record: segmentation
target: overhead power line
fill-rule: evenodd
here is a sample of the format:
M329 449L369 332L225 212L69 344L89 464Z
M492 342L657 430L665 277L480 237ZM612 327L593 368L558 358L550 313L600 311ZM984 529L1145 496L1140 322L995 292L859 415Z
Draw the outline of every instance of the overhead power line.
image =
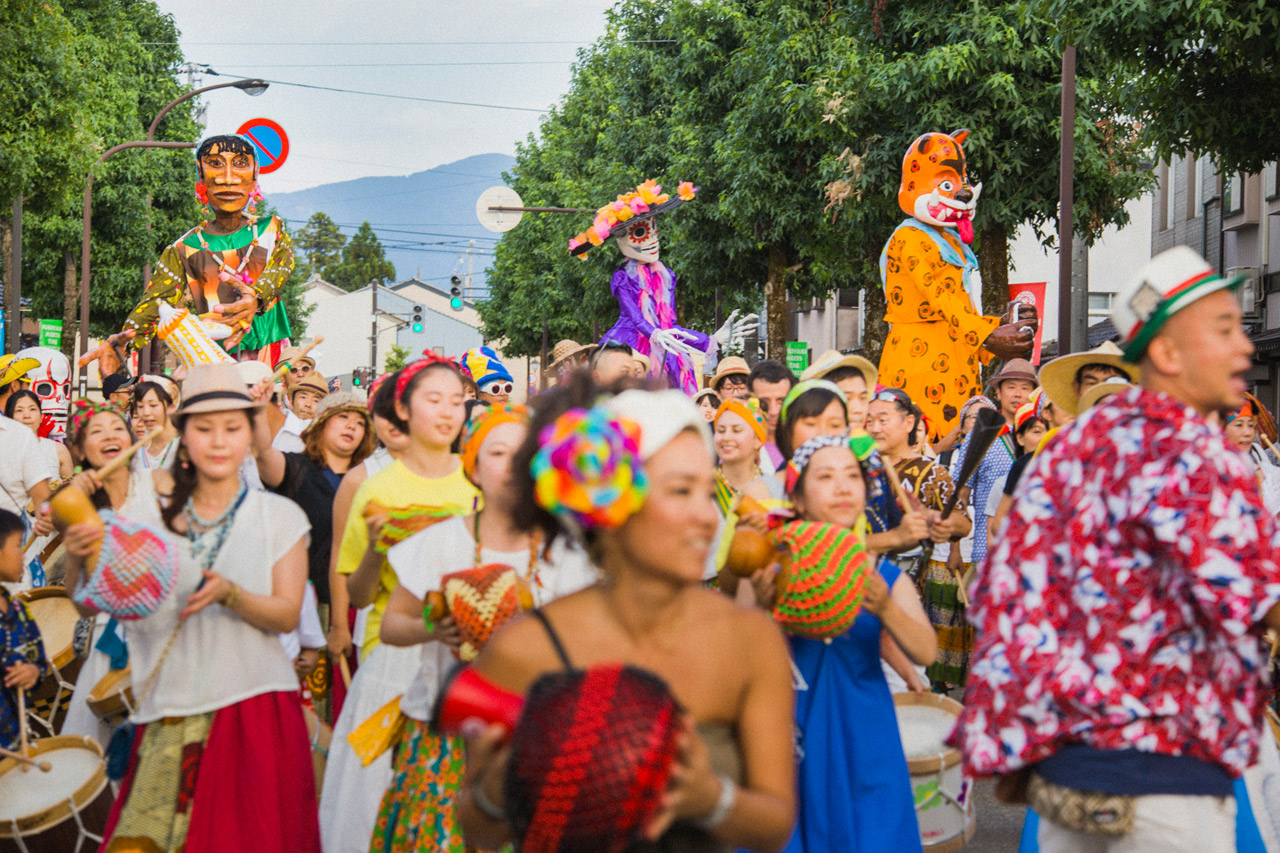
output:
M237 67L253 69L260 68L388 68L433 67L482 66L508 66L553 65L561 66L571 63L572 59L561 61L508 61L486 62L418 62L396 63L296 63L268 64L254 63L246 65L232 65L227 67Z
M579 45L592 44L592 41L572 40L566 41L544 40L518 40L514 41L374 41L352 42L337 41L319 42L209 42L201 41L179 42L143 42L142 45L173 45L184 44L190 46L235 46L258 47L321 46L448 46L501 45ZM629 39L617 41L623 43L674 43L676 39Z
M481 108L538 113L544 113L546 109L540 109L457 101L362 91L284 81L266 79L265 82L277 85L308 89L360 95L410 101ZM223 74L213 71L206 72L213 76L239 76Z

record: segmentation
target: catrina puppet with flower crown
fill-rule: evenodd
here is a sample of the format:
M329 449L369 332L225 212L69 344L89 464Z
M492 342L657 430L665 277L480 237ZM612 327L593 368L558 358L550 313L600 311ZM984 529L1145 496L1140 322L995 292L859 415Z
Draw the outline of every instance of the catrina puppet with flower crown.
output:
M677 324L675 308L676 275L659 260L660 246L656 217L694 199L697 189L690 182L680 182L675 199L671 197L651 178L597 211L591 228L569 241L569 252L580 257L612 238L626 260L613 273L609 287L620 307L620 318L600 342L618 341L650 359L651 375L664 377L670 385L692 395L698 391L700 374L713 371L721 350L756 330L759 322L755 314L739 319L736 310L713 336L685 328Z
M196 197L206 206L207 218L163 251L143 297L126 320L124 330L109 341L119 343L128 338L135 349L140 349L162 329L161 305L188 310L200 319L203 330L226 350L252 359L262 348L271 348L271 362L291 333L279 292L295 266L292 244L278 217L257 217L255 204L261 200L256 147L239 135L219 135L205 139L196 151ZM100 368L105 374L113 370L110 348L104 348Z

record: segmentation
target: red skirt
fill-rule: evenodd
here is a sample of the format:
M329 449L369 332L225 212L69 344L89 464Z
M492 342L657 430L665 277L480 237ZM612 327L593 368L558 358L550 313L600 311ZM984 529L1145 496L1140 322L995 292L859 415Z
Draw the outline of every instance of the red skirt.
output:
M191 791L185 808L190 816L185 853L223 853L230 850L252 850L258 853L320 853L316 795L308 737L297 691L279 691L256 696L215 711L203 749L191 765L184 759L182 787ZM129 770L122 783L105 832L104 850L109 844L131 793L138 764L137 752L148 727L139 725Z

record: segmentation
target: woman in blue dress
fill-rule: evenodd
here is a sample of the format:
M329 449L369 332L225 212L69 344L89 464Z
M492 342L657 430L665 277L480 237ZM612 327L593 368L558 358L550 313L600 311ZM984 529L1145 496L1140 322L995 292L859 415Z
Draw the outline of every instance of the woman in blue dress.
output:
M789 636L796 672L798 786L800 807L797 829L785 851L789 853L820 853L848 851L908 853L922 850L907 766L899 735L893 700L881 669L881 645L895 641L914 662L927 666L936 656L936 638L910 579L887 560L880 560L877 572L868 577L862 611L850 631L827 642ZM867 483L877 483L874 473L880 464L869 435L823 436L805 443L795 452L787 473L796 513L805 520L832 523L865 536Z

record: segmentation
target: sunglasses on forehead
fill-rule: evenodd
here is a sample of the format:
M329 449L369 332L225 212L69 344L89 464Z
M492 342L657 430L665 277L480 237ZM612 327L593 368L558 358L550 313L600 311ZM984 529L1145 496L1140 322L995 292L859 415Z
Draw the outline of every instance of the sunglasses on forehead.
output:
M894 403L907 408L911 408L912 406L910 399L905 393L897 389L892 389L886 388L876 393L872 398L872 402L885 402Z

